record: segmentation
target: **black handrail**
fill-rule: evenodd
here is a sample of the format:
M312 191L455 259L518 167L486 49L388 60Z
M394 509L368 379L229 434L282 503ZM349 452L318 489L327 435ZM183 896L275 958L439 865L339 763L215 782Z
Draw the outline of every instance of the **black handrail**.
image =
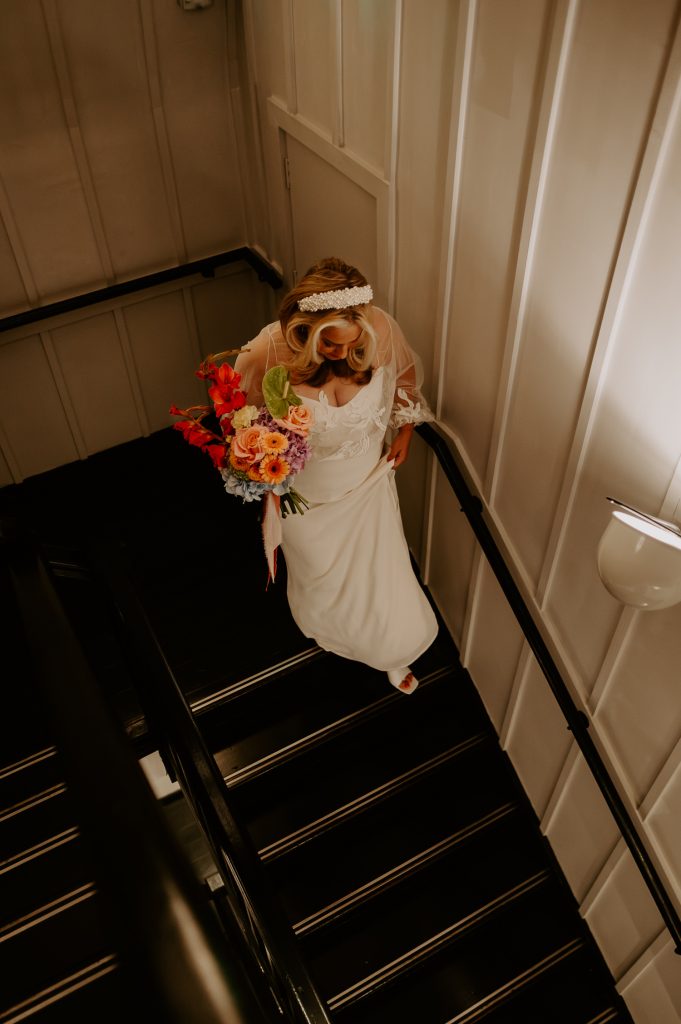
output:
M207 747L189 706L168 662L132 580L124 551L114 543L100 540L91 546L93 567L114 601L123 624L123 639L129 641L131 658L141 669L136 684L150 726L156 735L163 738L164 755L171 758L173 770L202 827L225 887L228 902L245 940L249 943L256 970L262 972L287 1024L332 1024L327 1009L315 988L300 954L292 931L270 890L255 848L236 818L225 782L214 758Z
M541 630L527 604L484 518L485 509L481 497L471 489L448 440L432 425L423 423L416 430L433 451L471 526L478 542L501 588L540 667L593 776L675 943L675 952L681 955L681 917L661 878L589 732L589 718L575 703L542 634Z
M275 289L282 286L282 279L276 268L254 249L244 246L139 277L87 292L11 315L0 319L0 333L9 330L116 298L186 277L200 275L207 278L214 277L216 268L236 262L246 262L256 273L260 279Z
M180 1024L191 1021L203 1024L266 1024L272 1013L263 1009L245 969L243 951L223 934L199 885L173 838L121 727L109 712L64 612L46 568L35 547L28 540L11 535L3 523L1 558L12 582L17 607L34 667L34 679L43 697L70 795L75 799L81 832L93 858L102 899L112 932L112 940L130 976L136 978L134 990L152 1018Z

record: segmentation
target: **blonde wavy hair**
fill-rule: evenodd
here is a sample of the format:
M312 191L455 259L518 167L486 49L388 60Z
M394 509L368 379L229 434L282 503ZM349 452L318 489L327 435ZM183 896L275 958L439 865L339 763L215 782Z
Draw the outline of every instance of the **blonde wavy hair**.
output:
M369 304L347 307L341 311L333 309L315 312L301 312L298 307L300 300L310 295L347 288L368 285L367 279L356 268L335 257L322 260L311 267L285 297L281 305L279 315L282 333L292 354L289 364L293 383L308 383L314 386L322 385L333 375L341 376L364 385L370 381L377 352L377 340L375 331L368 316ZM347 327L349 323L356 323L361 329L360 344L349 350L346 360L334 360L333 366L319 353L318 347L323 329L331 327Z

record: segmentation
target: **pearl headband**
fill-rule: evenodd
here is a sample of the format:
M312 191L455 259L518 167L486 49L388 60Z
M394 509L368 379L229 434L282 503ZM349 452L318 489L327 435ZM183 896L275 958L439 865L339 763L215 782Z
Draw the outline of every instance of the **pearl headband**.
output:
M305 297L298 302L298 307L301 312L316 312L329 309L338 310L369 303L373 298L373 292L370 285L346 288L318 293L315 293Z

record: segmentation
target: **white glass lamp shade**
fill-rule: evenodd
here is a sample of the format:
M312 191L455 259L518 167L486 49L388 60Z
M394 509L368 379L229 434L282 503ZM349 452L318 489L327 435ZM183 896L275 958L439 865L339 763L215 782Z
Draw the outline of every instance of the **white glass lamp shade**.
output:
M653 610L669 607L681 601L681 534L673 524L665 525L633 510L623 511L618 509L613 511L608 525L599 543L597 561L599 574L608 591L621 602L643 609Z

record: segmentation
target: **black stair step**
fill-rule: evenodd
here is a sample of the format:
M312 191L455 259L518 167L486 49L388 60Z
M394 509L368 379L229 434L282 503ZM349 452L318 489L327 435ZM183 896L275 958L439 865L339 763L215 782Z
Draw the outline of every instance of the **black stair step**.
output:
M76 825L76 815L70 798L62 784L33 795L30 801L5 810L0 818L0 868L6 859L12 858L57 834Z
M60 979L55 985L43 990L35 989L23 1004L0 1008L0 1024L17 1024L21 1021L30 1024L72 1024L88 1021L95 1021L99 1024L119 1024L123 1020L128 1024L147 1024L150 1019L139 1002L139 997L111 953L97 960L92 958L82 969Z
M488 724L480 718L476 703L467 699L466 691L459 689L457 675L446 675L428 684L411 696L395 693L383 698L375 713L361 713L354 727L334 734L319 746L304 747L301 754L266 774L240 783L234 791L235 798L258 846L263 847L373 790L474 737L487 734ZM235 779L229 778L227 783L233 787Z
M403 862L468 827L481 818L514 800L514 785L498 770L505 761L495 742L485 739L465 748L454 757L416 779L413 784L388 795L368 813L358 813L298 844L261 851L273 883L292 922L300 921L384 873L390 865Z
M631 1024L631 1018L620 1007L621 999L615 992L613 980L603 965L599 963L588 948L582 947L563 956L550 957L517 987L502 988L488 998L480 1009L457 1019L457 1024L475 1024L482 1019L487 1024L544 1024Z
M296 933L305 932L301 940L312 975L325 997L347 988L388 961L395 960L405 951L420 945L455 922L482 915L483 910L503 894L548 868L546 852L539 839L528 838L524 816L516 810L503 815L461 841L443 856L374 897L357 905L342 917L313 930L305 931L316 919L296 923Z
M17 761L6 764L0 771L0 812L30 798L34 794L53 786L63 778L55 749L52 745L41 748L37 748L30 754Z
M98 959L109 951L111 943L93 885L86 885L70 892L63 892L61 901L34 907L32 915L14 922L0 933L0 956L3 966L2 1000L5 1006L21 1002L31 996L35 991L45 989L58 982L60 978L80 969L93 959Z
M87 882L94 876L77 830L66 833L61 839L56 837L52 846L43 848L33 856L27 855L25 859L14 860L12 869L0 870L0 926L4 926L30 911L35 906L46 904L60 897L63 892L72 890Z
M274 678L264 690L247 693L237 701L202 719L201 726L204 737L214 753L223 775L227 776L337 719L357 711L374 701L391 696L384 676L359 664L349 673L347 660L327 655L282 678Z
M366 978L360 986L334 994L328 1001L332 1011L342 1011L342 1020L356 1024L368 1024L377 1020L431 1024L454 1020L505 985L509 985L551 954L572 944L575 951L583 944L575 923L574 906L570 904L562 884L541 876L535 884L508 894L507 901L496 907L476 926L461 929L457 922L452 922L452 933L436 938L429 947L406 952L397 962L385 962L379 975Z

